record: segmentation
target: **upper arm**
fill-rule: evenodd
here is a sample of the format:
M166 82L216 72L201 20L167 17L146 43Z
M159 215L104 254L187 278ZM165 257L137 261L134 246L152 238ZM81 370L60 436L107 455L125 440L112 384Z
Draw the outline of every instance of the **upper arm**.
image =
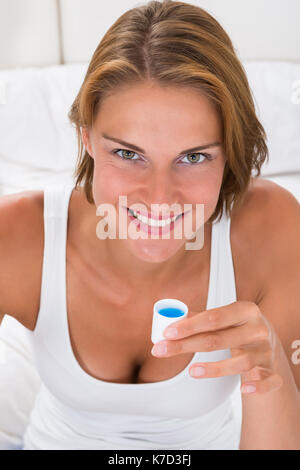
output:
M12 316L26 326L30 324L31 318L34 292L33 288L36 282L36 263L37 247L41 247L41 217L37 215L40 213L41 197L41 191L27 191L20 193L8 195L0 197L0 312L0 320L1 322L5 314Z
M265 185L261 188L260 203L257 208L260 212L258 222L256 238L260 238L257 243L257 261L262 281L261 300L257 303L263 315L271 322L284 349L297 386L300 391L300 367L293 359L296 345L300 338L300 204L290 192L273 183Z

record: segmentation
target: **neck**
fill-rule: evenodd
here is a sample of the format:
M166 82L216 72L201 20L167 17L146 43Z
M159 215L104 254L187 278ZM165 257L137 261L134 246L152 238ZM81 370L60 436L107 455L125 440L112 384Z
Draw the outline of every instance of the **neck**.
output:
M127 277L133 285L141 285L149 283L159 285L164 282L173 278L176 273L182 270L187 264L191 257L191 251L186 251L184 245L171 257L163 261L155 262L142 260L137 257L125 247L124 248L123 240L115 240L107 239L104 251L105 251L106 262L117 272L122 276L126 278Z
M177 281L186 277L187 270L195 268L198 273L204 268L207 261L207 253L210 248L211 230L211 222L206 222L204 229L204 245L202 249L198 250L186 250L185 243L177 250L175 254L166 260L157 262L145 261L135 256L133 252L129 251L126 245L127 240L117 239L109 239L101 240L96 237L95 227L97 222L95 220L89 230L90 248L90 254L94 264L98 260L98 265L102 268L107 268L109 272L114 273L117 279L121 280L130 288L134 288L148 286L152 288L155 286L159 287L169 283L176 279ZM167 240L162 240L163 244Z

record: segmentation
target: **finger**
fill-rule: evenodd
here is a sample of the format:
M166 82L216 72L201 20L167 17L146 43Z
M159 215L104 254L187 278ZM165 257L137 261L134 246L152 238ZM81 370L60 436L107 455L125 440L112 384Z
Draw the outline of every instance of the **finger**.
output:
M248 353L244 353L244 352L237 356L217 362L195 363L190 367L189 372L191 376L196 378L207 377L218 377L231 375L244 374L250 371L259 364L263 368L268 368L270 365L270 351L265 348L265 352L262 353L261 350L257 349ZM254 380L253 375L249 380ZM202 370L197 371L201 366Z
M283 384L283 380L281 376L277 374L273 374L261 380L249 382L246 382L242 384L240 389L242 394L263 394L271 392L279 389Z
M168 339L180 339L200 332L213 331L221 329L240 325L245 323L251 319L257 318L259 311L258 306L252 302L244 301L238 301L225 306L207 310L199 313L190 312L188 317L172 324L164 330L163 334ZM167 336L167 333L167 332L177 330L177 334Z
M241 374L241 379L242 383L247 382L258 381L263 380L267 378L273 374L272 367L272 365L268 367L269 366L267 366L258 365L246 372L242 373Z
M268 345L268 329L264 324L259 329L255 323L248 323L238 327L216 331L209 333L200 333L175 341L176 340L169 341L163 340L158 344L163 344L167 347L164 353L158 355L170 356L190 352L206 352L227 349L245 347L253 345L261 346ZM155 356L157 354L153 351Z

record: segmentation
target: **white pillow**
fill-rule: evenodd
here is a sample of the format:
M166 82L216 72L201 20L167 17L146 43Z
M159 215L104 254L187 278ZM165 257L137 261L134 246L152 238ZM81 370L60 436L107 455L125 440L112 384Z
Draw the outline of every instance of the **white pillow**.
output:
M67 184L72 182L72 174L75 167L77 154L77 141L75 129L69 121L67 114L83 80L87 64L78 64L74 65L59 65L40 68L33 68L0 70L0 87L2 91L2 101L0 105L1 138L0 143L0 194L12 193L28 189L37 189L49 184L61 182Z
M27 331L25 327L12 317L6 315L3 320L0 327L0 450L8 450L21 449L23 445L23 435L28 424L30 414L34 404L36 396L41 384L41 380L33 362L32 349L29 340Z
M261 177L300 172L300 67L300 63L287 62L257 61L248 61L243 64L246 71L250 86L253 93L258 117L264 127L267 134L267 143L269 151L269 162L262 166Z

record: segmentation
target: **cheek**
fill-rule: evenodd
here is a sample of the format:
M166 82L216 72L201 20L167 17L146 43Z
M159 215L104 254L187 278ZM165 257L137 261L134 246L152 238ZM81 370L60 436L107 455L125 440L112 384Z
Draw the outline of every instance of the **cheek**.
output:
M187 201L192 202L195 210L195 204L204 204L204 216L206 221L213 213L218 202L221 186L222 185L223 171L218 171L217 167L213 169L212 168L195 176L189 180L188 184L184 184L184 189L181 194L184 194L184 200Z
M222 181L222 176L220 179L216 174L206 175L202 175L198 178L193 178L193 181L184 184L184 194L186 199L197 201L206 204L210 205L215 203L218 199L221 185Z
M99 166L96 165L94 169L93 182L93 189L94 197L95 201L99 201L104 202L115 204L117 199L118 199L119 195L126 195L130 190L130 183L132 179L126 176L126 171L123 170L110 163Z

